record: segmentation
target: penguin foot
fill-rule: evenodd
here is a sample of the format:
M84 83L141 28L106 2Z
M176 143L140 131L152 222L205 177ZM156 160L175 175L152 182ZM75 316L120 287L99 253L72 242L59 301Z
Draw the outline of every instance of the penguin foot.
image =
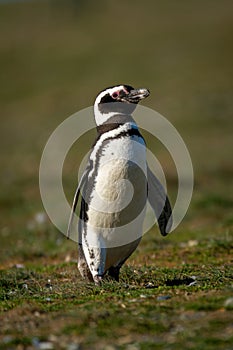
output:
M103 277L101 275L97 275L93 277L93 278L95 285L100 286L102 283Z

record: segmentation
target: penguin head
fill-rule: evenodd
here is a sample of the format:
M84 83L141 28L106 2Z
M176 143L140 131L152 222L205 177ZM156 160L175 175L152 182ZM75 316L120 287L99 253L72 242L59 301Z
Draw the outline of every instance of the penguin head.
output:
M111 117L115 114L119 114L130 115L135 109L138 102L145 98L149 96L150 92L144 88L135 89L131 86L127 85L119 85L107 88L99 93L96 99L94 104L94 108L96 124L100 125L104 123Z

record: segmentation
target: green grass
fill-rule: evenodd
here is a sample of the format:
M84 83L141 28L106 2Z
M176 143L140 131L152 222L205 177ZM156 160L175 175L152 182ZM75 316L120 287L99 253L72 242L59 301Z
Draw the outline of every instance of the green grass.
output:
M154 231L146 236L140 247L127 266L123 266L120 283L106 281L100 288L86 283L79 278L75 262L65 263L61 254L57 253L53 261L48 257L37 258L33 263L25 261L25 267L21 268L12 267L1 271L0 298L0 309L3 317L11 320L1 329L3 341L8 334L13 335L11 343L16 345L23 333L20 345L37 337L42 340L54 334L53 343L56 348L61 337L66 347L72 338L86 349L94 347L100 348L112 343L117 349L125 348L130 344L143 348L170 346L175 349L183 343L188 348L207 346L211 349L211 344L217 343L223 349L231 344L231 333L227 334L232 318L231 309L225 306L225 301L233 295L233 279L232 268L228 262L232 256L233 240L200 240L196 246L192 247L185 246L184 242L176 243L171 239L167 242L154 239ZM154 246L154 251L150 252L150 256L145 253L147 243ZM15 328L15 320L21 320L19 329ZM214 260L207 258L211 255L215 256ZM203 336L202 342L199 336L200 332ZM173 260L165 258L173 256ZM187 262L182 261L186 256ZM75 256L73 248L71 253ZM31 324L29 329L27 323Z
M0 72L2 79L0 90L1 116L0 140L1 144L0 205L1 212L0 225L0 349L25 349L49 347L56 349L124 349L131 350L158 349L229 350L233 348L232 313L233 281L232 255L233 251L232 150L232 120L233 104L232 63L233 59L232 40L233 27L232 4L229 0L220 1L148 1L110 2L45 0L0 5ZM44 212L38 185L38 171L41 154L51 132L68 116L83 108L90 106L99 90L120 82L150 88L151 97L144 103L167 117L181 134L189 150L194 166L195 184L192 202L184 220L172 234L165 238L160 237L155 227L145 235L139 247L123 268L119 284L107 280L101 287L85 283L77 271L77 249L75 243L66 240L46 218L41 224L37 215ZM77 167L91 145L95 134L91 132L83 136L71 149L64 163L63 183L67 197L71 200L76 184ZM146 131L147 146L155 153L164 168L171 198L175 200L177 181L175 167L166 149Z

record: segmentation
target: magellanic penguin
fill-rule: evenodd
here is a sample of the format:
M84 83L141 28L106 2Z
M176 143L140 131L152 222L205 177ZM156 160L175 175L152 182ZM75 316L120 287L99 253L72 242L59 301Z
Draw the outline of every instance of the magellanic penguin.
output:
M149 91L143 88L135 89L128 85L118 85L101 91L94 102L94 114L97 127L97 137L90 152L88 162L75 194L67 234L69 238L75 211L80 195L81 201L78 228L78 267L81 275L89 281L99 284L106 274L118 281L120 268L137 247L141 239L147 199L155 213L161 234L165 235L169 232L172 222L172 211L168 198L162 185L148 167L146 159L146 145L135 121L131 115L139 101L149 96Z

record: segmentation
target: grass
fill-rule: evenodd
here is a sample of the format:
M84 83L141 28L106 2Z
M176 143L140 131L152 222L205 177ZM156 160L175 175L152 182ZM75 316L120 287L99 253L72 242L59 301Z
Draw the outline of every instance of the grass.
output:
M162 324L171 319L176 325L183 324L179 318L186 317L190 320L186 327L188 338L193 331L193 321L198 327L199 332L203 325L208 328L208 335L209 339L216 336L212 322L216 320L221 324L222 334L232 318L230 310L224 306L226 300L232 296L232 236L226 235L222 238L204 238L196 235L196 241L174 235L165 240L156 237L153 231L145 236L139 248L127 265L123 268L120 284L108 282L101 288L86 284L80 279L76 267L76 251L74 245L56 234L53 230L50 236L54 236L54 245L44 239L38 241L44 243L38 246L35 254L32 249L25 254L25 247L18 251L14 259L24 264L23 266L8 266L13 264L13 259L9 258L7 267L1 271L1 301L2 321L9 318L10 322L2 330L3 340L9 333L14 335L13 343L23 332L26 339L33 341L34 336L44 339L49 336L48 328L44 328L42 320L50 323L49 332L59 338L59 334L63 334L64 342L68 343L71 335L87 347L98 342L100 347L107 343L106 339L112 339L111 334L116 332L116 338L114 342L118 345L118 337L123 336L122 332L130 335L133 340L135 336L140 344L140 336L148 336L150 342L157 335L165 339L170 333L170 322L165 332ZM15 327L16 320L20 320L21 328L17 331ZM31 232L34 241L39 232ZM162 296L169 296L170 299L158 300ZM32 323L31 328L27 328L28 321ZM189 285L193 278L196 283ZM127 324L123 323L126 317ZM87 338L90 343L86 343Z
M209 349L217 343L220 349L230 348L233 339L230 327L232 320L232 309L226 306L226 302L232 295L233 278L231 262L233 246L232 238L206 240L201 238L194 247L190 242L176 242L171 239L167 241L155 240L153 231L147 235L138 250L122 270L120 283L107 281L100 288L80 280L74 260L77 255L73 248L64 254L72 254L71 262L65 262L68 257L58 250L48 257L43 255L31 262L24 258L25 265L8 268L1 271L0 300L1 319L3 326L1 331L2 337L1 348L8 348L18 343L27 346L34 343L36 338L38 342L48 341L55 347L67 348L70 343L81 344L82 348L104 348L111 344L117 349L124 349L133 344L136 348L171 348L178 349L183 343L187 349L200 348L205 345ZM154 246L153 252L148 253L148 246Z
M232 178L232 97L233 93L232 78L232 5L231 1L156 1L148 0L145 4L139 1L112 4L106 0L101 2L61 0L53 1L45 0L0 4L0 71L3 83L0 87L1 115L1 126L0 225L1 248L0 265L0 349L126 349L130 350L159 349L171 350L182 349L211 349L230 350L233 346L232 312L233 282L232 255L233 251ZM194 167L195 184L192 202L184 220L172 234L165 238L160 237L156 227L146 234L137 250L123 267L119 284L107 280L101 287L85 283L79 275L76 264L77 252L75 243L66 240L45 216L38 185L38 172L41 153L50 134L64 119L75 112L92 104L98 90L119 82L148 87L152 96L144 103L167 117L181 134L190 152ZM72 148L65 161L63 179L66 194L70 201L76 185L77 167L92 143L94 135L92 131L83 136ZM175 199L177 182L175 166L165 148L146 131L147 146L153 150L165 170L170 196Z

